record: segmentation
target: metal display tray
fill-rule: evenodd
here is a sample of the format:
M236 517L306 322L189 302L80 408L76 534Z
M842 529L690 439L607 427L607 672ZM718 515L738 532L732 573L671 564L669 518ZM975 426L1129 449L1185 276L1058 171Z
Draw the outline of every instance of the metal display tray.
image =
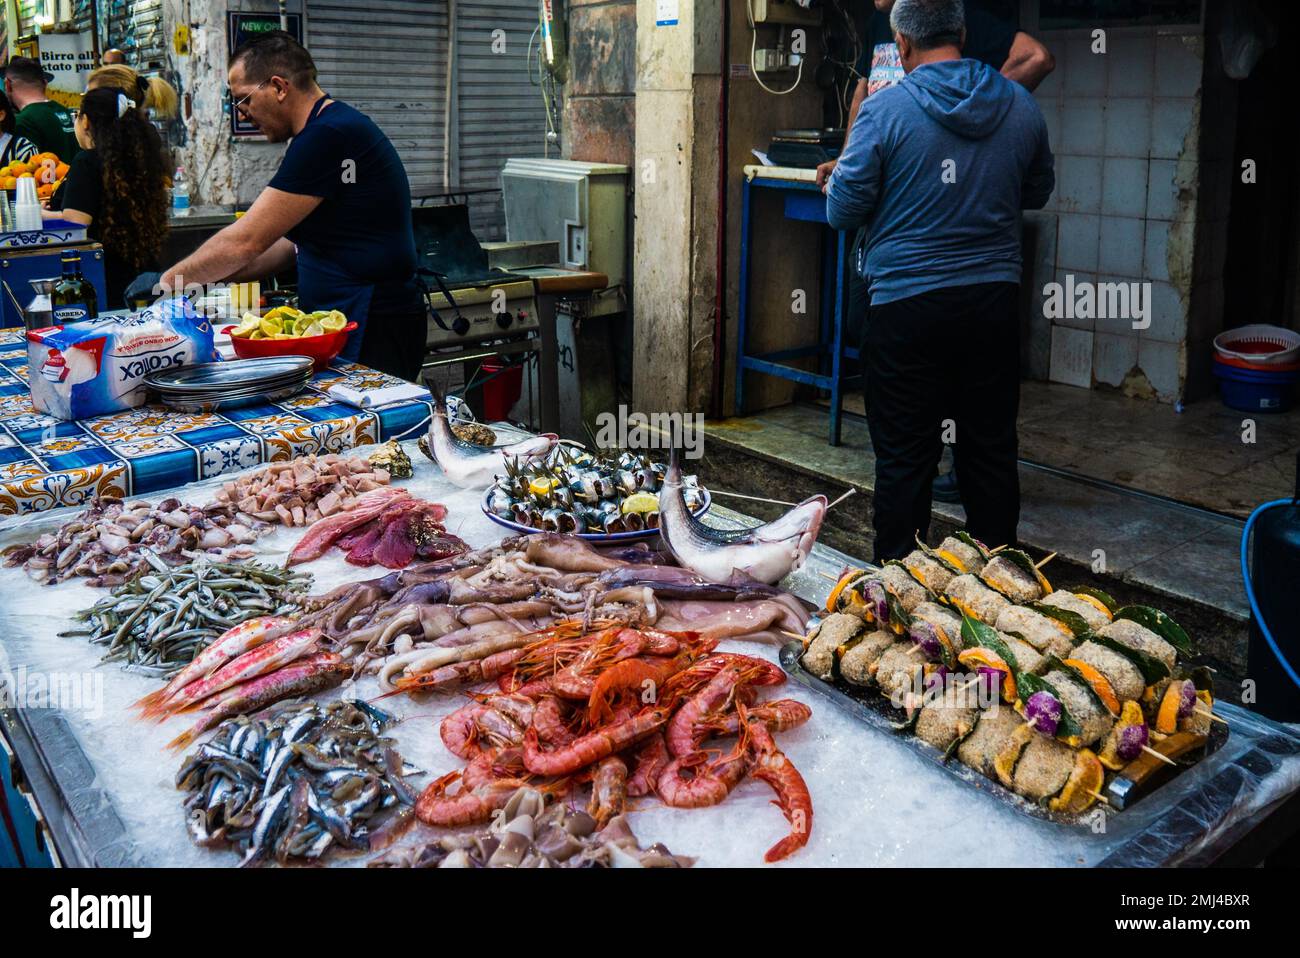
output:
M1205 746L1195 752L1196 761L1170 771L1175 774L1160 776L1158 784L1128 799L1122 811L1098 803L1081 816L1061 815L1029 800L953 758L945 762L942 752L910 732L901 732L896 728L902 717L876 690L822 681L804 669L800 660L804 645L796 640L781 647L780 664L796 682L821 695L864 724L895 738L918 753L932 759L950 774L982 793L1025 814L1069 827L1089 827L1095 820L1095 810L1100 809L1106 814L1123 815L1128 808L1144 799L1148 801L1170 782L1221 747L1228 738L1227 727L1214 722Z

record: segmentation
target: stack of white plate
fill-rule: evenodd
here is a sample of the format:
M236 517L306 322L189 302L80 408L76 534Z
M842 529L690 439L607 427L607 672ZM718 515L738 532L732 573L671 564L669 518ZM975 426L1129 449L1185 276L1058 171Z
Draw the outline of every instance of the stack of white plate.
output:
M313 359L301 356L282 356L201 364L151 373L145 377L146 385L158 395L164 405L182 412L211 412L285 399L303 390L311 380L313 372Z

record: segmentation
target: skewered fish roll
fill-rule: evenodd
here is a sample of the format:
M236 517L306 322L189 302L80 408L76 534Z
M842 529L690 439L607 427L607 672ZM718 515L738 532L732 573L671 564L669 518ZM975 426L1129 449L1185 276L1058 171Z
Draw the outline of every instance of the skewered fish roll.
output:
M914 731L919 738L938 749L945 752L958 740L970 734L979 716L979 708L967 704L975 699L974 689L951 687L945 689L936 702L924 706L918 716Z
M885 696L900 702L906 693L921 689L920 675L922 671L922 661L916 653L916 646L912 641L902 640L895 643L883 652L878 662L875 677L876 682Z
M1094 632L1101 629L1111 622L1111 615L1099 601L1065 590L1057 590L1042 599L1042 603L1073 613L1081 617Z
M994 626L999 632L1016 633L1039 651L1064 657L1068 655L1073 647L1073 634L1065 624L1026 607L1009 605L1001 611Z
M1026 602L1039 600L1048 590L1044 589L1042 579L1026 556L1020 561L1005 553L992 557L979 574L983 581L1015 602Z
M943 540L935 550L935 554L957 569L961 574L970 573L978 574L988 562L987 550L981 550L975 540L969 540L956 536L949 536Z
M949 609L934 602L926 602L917 606L911 614L913 620L907 631L907 636L922 647L927 657L933 659L950 659L962 646L960 617Z
M1070 652L1070 659L1085 663L1104 676L1120 702L1140 700L1145 689L1145 682L1139 669L1128 658L1112 649L1093 641L1086 641Z
M932 598L929 590L910 573L905 567L895 563L888 563L880 569L880 578L905 611L910 613L917 605Z
M1027 743L1015 765L1011 786L1020 795L1032 801L1041 801L1057 794L1065 787L1075 766L1076 751L1063 743L1040 735L1034 735Z
M874 683L877 668L885 651L895 644L902 644L891 631L877 630L864 636L843 655L840 661L840 674L849 683L860 686L866 686Z
M1003 610L1012 606L1011 601L990 587L977 576L973 574L965 574L951 579L944 591L945 596L964 612L974 618L991 625L995 623Z
M832 679L837 649L867 628L865 621L857 616L843 613L835 613L828 616L820 622L801 660L805 668L819 679L828 680Z
M1008 646L1015 658L1017 667L1022 671L1037 674L1041 671L1046 658L1031 645L1015 635L999 633L999 638Z
M1010 707L996 706L979 712L974 730L962 741L957 751L957 758L964 764L988 776L994 776L994 760L1008 745L1015 730L1024 723Z
M958 574L941 560L919 548L914 550L901 560L906 569L921 583L933 593L941 593L950 581Z
M1127 619L1118 619L1098 631L1098 634L1111 639L1133 650L1144 653L1159 660L1172 672L1176 664L1177 652L1174 646L1144 626Z
M1056 691L1069 714L1078 724L1081 730L1078 745L1090 746L1102 739L1110 731L1115 719L1103 706L1099 704L1077 675L1060 669L1055 669L1047 673L1044 677Z

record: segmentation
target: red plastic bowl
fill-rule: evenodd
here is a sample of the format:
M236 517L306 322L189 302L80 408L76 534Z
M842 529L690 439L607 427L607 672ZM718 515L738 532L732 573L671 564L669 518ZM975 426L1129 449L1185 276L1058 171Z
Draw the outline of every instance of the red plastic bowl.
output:
M344 348L348 335L358 327L357 322L350 322L341 330L319 336L277 340L230 336L236 355L240 358L259 358L292 355L308 356L314 360L314 369L318 372L324 370L339 354ZM223 333L230 334L238 327L233 325L223 328Z

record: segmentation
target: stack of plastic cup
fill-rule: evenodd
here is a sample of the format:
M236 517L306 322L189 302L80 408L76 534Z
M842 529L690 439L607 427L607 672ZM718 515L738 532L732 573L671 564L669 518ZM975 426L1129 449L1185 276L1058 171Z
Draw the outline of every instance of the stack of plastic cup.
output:
M14 220L16 231L38 231L44 228L40 205L36 192L36 184L34 178L26 177L17 180L17 193Z
M13 213L10 204L7 191L0 190L0 232L8 232L13 231Z

